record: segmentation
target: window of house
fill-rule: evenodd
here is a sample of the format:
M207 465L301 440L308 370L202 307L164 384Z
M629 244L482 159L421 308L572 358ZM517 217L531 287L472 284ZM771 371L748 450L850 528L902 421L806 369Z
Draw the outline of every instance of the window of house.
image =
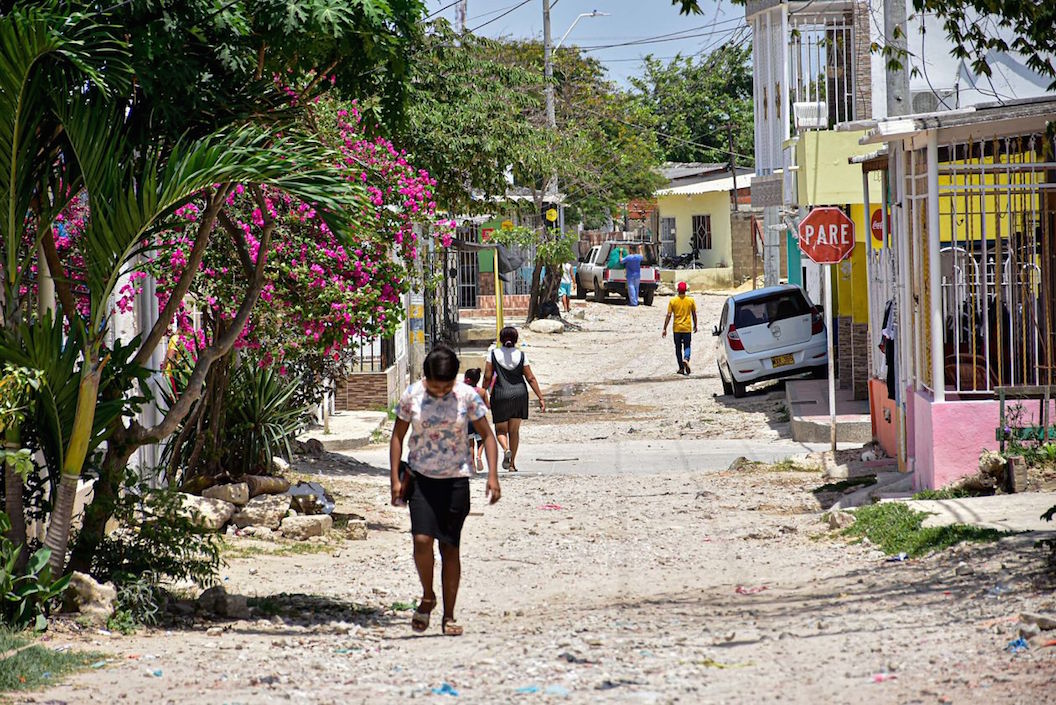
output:
M710 215L693 215L692 220L693 250L708 250L712 249L712 241L711 220Z

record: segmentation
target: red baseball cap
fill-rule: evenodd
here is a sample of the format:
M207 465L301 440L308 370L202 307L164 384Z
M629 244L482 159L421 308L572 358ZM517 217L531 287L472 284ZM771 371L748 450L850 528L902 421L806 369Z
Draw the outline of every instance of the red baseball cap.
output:
M687 283L684 281L680 281L677 285L677 291L680 292L685 292L687 289Z

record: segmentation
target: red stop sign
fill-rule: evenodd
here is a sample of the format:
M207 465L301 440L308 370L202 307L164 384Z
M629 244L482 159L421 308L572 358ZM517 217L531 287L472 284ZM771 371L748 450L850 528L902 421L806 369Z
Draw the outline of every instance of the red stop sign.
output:
M842 211L834 207L819 207L814 209L799 223L799 246L803 253L816 264L836 264L850 256L855 244L854 222Z

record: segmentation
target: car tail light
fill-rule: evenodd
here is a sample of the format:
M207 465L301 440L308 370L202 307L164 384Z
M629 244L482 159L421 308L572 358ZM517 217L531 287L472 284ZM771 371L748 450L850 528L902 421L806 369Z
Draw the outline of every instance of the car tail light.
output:
M811 321L812 325L811 334L816 335L822 333L824 330L824 322L822 316L815 306L811 306Z
M606 268L603 272L603 280L608 281L610 277L610 271Z
M727 338L731 349L737 351L744 351L744 347L739 334L735 326L731 324L728 329L727 334Z

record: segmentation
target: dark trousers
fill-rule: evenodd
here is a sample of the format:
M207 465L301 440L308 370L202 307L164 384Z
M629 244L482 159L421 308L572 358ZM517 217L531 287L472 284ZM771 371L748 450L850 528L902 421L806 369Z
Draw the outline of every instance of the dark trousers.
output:
M690 358L691 346L691 333L687 332L682 333L674 331L673 336L676 356L680 372L684 369L684 360Z

